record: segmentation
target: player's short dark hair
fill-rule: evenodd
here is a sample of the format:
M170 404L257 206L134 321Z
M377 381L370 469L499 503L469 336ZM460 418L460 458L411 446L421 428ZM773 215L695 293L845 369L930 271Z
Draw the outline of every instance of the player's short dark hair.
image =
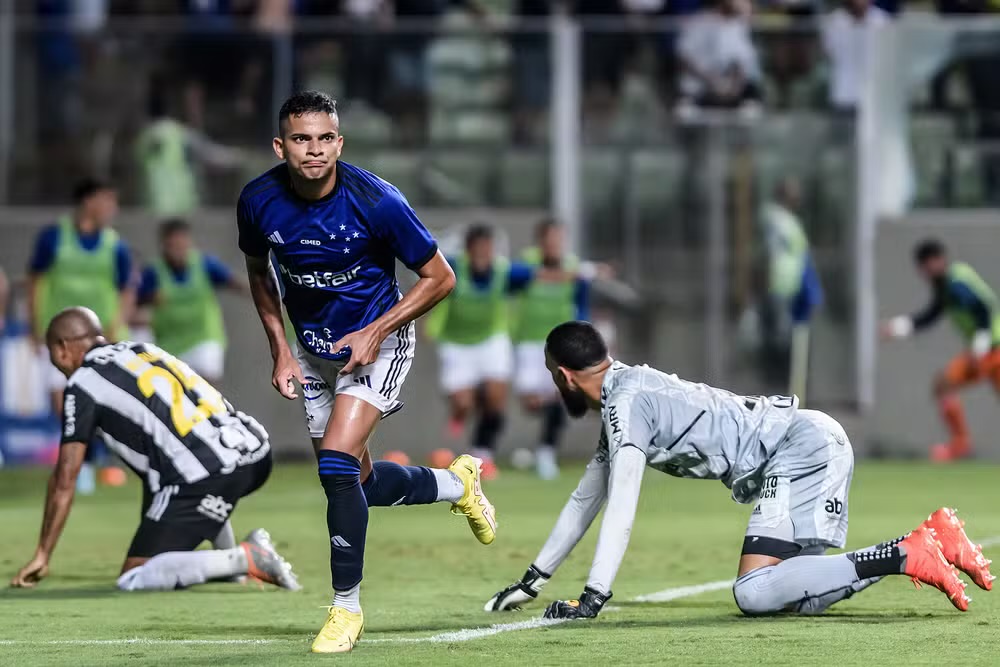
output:
M78 205L88 199L92 196L100 192L114 189L110 183L94 177L87 177L77 182L73 189L72 194L74 203Z
M562 225L557 219L550 217L545 217L536 224L535 230L536 238L540 240L545 237L545 236L550 230L561 227Z
M569 321L555 327L548 335L546 339L546 349L551 358L560 366L573 370L583 370L596 365L608 358L609 352L606 344L601 335L593 325L584 321Z
M159 228L159 235L161 240L165 240L173 235L181 233L190 233L191 227L187 221L179 218L173 218L163 221Z
M278 127L281 131L285 121L292 116L299 116L310 113L324 113L334 116L338 115L336 100L331 96L320 91L308 90L296 92L282 104L278 114Z
M465 246L468 250L475 242L482 240L491 240L493 237L493 230L489 225L481 223L475 223L466 230L465 237Z
M940 241L936 239L926 239L919 242L914 248L913 254L914 260L919 266L930 260L945 256L947 252L945 245Z

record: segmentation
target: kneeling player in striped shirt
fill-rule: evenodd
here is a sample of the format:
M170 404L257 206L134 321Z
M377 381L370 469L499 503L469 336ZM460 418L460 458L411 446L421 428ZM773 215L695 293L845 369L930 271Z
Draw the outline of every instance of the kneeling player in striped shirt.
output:
M287 589L300 589L289 564L277 553L266 531L254 530L241 544L236 544L229 518L239 500L261 487L271 472L269 436L257 421L236 409L184 363L153 345L128 342L109 344L93 311L72 307L55 315L45 336L52 362L69 379L64 398L62 440L58 462L49 483L40 540L34 556L11 581L13 587L32 587L48 574L49 560L70 512L76 481L88 443L98 434L144 481L143 518L129 548L118 583L121 590L172 590L216 580L237 580L245 574ZM206 539L214 543L214 550L193 551Z

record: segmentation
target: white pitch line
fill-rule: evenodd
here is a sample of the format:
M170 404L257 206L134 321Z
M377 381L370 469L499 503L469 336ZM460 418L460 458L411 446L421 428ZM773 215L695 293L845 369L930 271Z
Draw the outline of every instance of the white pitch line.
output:
M987 538L979 542L973 541L973 542L978 544L984 548L987 548L995 546L1000 545L1000 536L992 536L994 537Z
M362 645L386 643L396 644L405 643L451 643L472 641L503 633L550 627L564 623L572 619L546 619L539 616L524 621L496 624L484 627L463 629L441 633L426 637L396 637L362 640ZM23 645L81 645L239 645L288 643L296 640L256 639L222 639L218 640L180 639L153 639L134 638L130 639L60 640L37 641L27 640L0 640L0 646ZM731 579L724 582L709 582L705 584L668 589L648 596L640 596L634 601L667 601L687 597L722 588L732 584ZM605 611L613 611L610 607Z
M636 602L665 602L731 587L736 580L732 579L719 580L696 585L668 589L650 594L638 596L633 600Z

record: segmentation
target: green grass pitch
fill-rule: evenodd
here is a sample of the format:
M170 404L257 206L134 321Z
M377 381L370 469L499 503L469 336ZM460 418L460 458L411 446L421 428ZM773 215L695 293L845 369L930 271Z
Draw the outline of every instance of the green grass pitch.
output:
M479 546L462 518L450 516L447 506L374 509L371 514L362 602L366 614L367 638L348 656L308 655L310 640L322 623L330 599L325 501L312 466L279 464L268 486L240 505L233 518L238 533L265 526L298 572L306 590L296 594L221 583L168 593L119 593L113 584L138 517L138 483L78 500L52 563L52 574L36 590L0 590L0 665L294 665L339 660L355 665L564 665L997 664L1000 596L969 587L974 601L968 614L956 612L941 593L927 588L917 591L903 576L884 581L818 618L741 618L727 588L663 603L632 603L638 595L733 577L750 508L734 504L721 483L674 479L649 470L630 547L616 583L610 610L597 620L502 633L467 641L398 641L533 619L541 613L541 604L520 613L492 615L481 610L490 595L523 573L545 538L581 469L568 469L558 483L545 484L525 474L508 472L485 488L499 509L500 531L496 544ZM942 504L957 506L975 540L1000 537L1000 514L997 510L998 467L980 463L934 468L928 465L864 463L856 471L851 498L849 546L861 547L905 532ZM0 471L0 572L7 579L29 558L36 543L44 487L45 471ZM546 600L576 597L582 589L596 540L596 525L543 593ZM1000 556L1000 546L993 546L987 555Z

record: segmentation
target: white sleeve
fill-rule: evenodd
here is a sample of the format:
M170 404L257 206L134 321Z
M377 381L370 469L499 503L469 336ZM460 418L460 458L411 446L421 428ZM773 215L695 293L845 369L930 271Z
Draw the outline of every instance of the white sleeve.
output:
M535 567L550 577L569 554L586 532L604 503L607 496L608 478L608 467L606 450L602 447L588 465L578 485L565 505L549 537L534 562Z
M602 522L595 554L587 586L604 594L611 594L611 588L627 548L639 498L643 474L646 466L646 453L632 443L619 447L611 460L608 503Z

